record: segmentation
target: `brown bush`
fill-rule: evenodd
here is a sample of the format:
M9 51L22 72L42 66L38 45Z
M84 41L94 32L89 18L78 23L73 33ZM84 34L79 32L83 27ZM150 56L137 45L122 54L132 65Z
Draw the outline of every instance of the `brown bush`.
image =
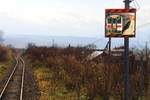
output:
M122 56L121 58L117 58L112 56L107 55L103 56L100 62L90 61L85 61L85 59L91 52L90 50L84 47L70 47L70 46L66 48L52 47L42 47L30 46L25 53L28 58L34 63L38 64L42 64L42 66L46 66L48 68L52 71L54 75L53 80L58 81L59 81L65 85L67 90L70 91L75 91L78 98L79 100L81 95L85 95L87 99L88 100L93 100L97 97L99 97L99 96L104 98L104 100L108 100L109 96L112 96L117 99L122 100L124 91L124 82L123 77L124 69ZM139 70L139 66L141 66L141 65L140 61L136 61L135 57L131 55L130 60L130 85L131 97L139 97L140 95L141 88L140 87L140 83L139 79L141 78ZM143 77L144 83L144 92L146 93L148 86L146 83L148 82L147 77L148 73L146 69L148 64L144 62L144 73Z
M6 47L2 46L0 46L0 60L1 62L6 61L7 61L11 58L11 54L10 50Z

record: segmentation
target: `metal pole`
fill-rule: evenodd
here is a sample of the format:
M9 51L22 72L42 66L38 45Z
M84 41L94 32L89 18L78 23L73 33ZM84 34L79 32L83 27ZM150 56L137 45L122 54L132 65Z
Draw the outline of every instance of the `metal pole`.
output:
M129 100L129 37L125 37L124 40L125 51L124 52L124 83L125 87L124 92L124 100ZM125 5L125 9L130 9L130 3L133 1L131 0L124 0Z
M130 3L134 0L124 0L125 6L126 9L130 9Z
M124 55L124 83L125 87L124 92L124 100L129 100L129 57L128 59L129 51L129 38L128 37L124 39L125 50Z
M144 56L141 56L140 59L140 76L141 74L140 83L140 100L142 100L142 96L144 95L144 76L143 78L144 72L144 67L143 63L144 61L143 60Z
M109 37L109 56L111 53L111 37Z

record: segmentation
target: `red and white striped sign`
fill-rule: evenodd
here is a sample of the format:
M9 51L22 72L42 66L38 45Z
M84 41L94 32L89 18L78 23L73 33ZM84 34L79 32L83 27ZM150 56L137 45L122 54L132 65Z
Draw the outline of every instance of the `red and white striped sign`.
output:
M131 13L129 12L134 13L136 12L136 9L106 9L106 11L105 9L106 13Z

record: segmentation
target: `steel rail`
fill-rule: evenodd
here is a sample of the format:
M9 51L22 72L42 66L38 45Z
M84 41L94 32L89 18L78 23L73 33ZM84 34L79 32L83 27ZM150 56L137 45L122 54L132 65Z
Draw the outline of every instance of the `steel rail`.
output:
M23 66L21 80L20 93L20 99L18 100L23 100L23 95L24 83L25 69L25 63L22 57L18 57L14 59L16 60L16 62L15 66L7 81L6 82L6 83L3 88L2 92L0 94L0 100L1 100L4 93L10 82L10 81L12 78L16 70L19 63L19 59L21 63L22 68Z
M3 88L3 89L0 94L0 99L1 99L9 83L12 78L12 77L14 74L18 65L18 57L15 57L16 63L14 68L7 81L6 82L6 83Z
M20 100L23 100L23 95L24 83L25 70L25 63L22 57L20 57L20 59L22 63L23 70L22 75L21 88L20 96Z

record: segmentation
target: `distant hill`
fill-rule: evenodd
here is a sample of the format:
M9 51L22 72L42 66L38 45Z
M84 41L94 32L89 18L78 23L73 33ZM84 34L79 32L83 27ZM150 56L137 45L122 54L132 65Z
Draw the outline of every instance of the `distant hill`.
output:
M34 43L39 46L50 46L54 43L53 42L59 46L64 47L64 46L68 46L69 44L73 46L84 46L88 44L94 43L98 48L104 48L108 40L107 38L103 37L84 37L66 36L58 36L42 35L44 34L38 35L21 35L23 34L15 35L9 35L5 34L4 37L4 44L8 45L9 44L13 45L15 47L19 48L23 48L27 47L27 44L30 43ZM146 26L139 28L137 28L136 37L137 38L134 38L130 39L130 47L135 48L141 48L145 47L145 43L147 42L149 43L148 45L150 48L150 32L149 34L150 25L146 25ZM112 39L112 47L115 47L124 45L124 40L122 39Z
M27 44L30 43L34 43L39 46L51 46L53 43L57 45L62 47L67 46L70 44L70 45L75 46L84 46L91 43L95 42L94 44L98 46L100 48L106 47L105 46L107 42L107 40L103 38L104 39L97 38L91 37L93 38L87 37L80 37L64 36L50 36L46 35L48 36L42 35L15 35L11 36L7 35L9 36L4 36L4 41L5 39L4 43L7 45L11 44L12 45L15 47L19 48L23 48L27 47Z

